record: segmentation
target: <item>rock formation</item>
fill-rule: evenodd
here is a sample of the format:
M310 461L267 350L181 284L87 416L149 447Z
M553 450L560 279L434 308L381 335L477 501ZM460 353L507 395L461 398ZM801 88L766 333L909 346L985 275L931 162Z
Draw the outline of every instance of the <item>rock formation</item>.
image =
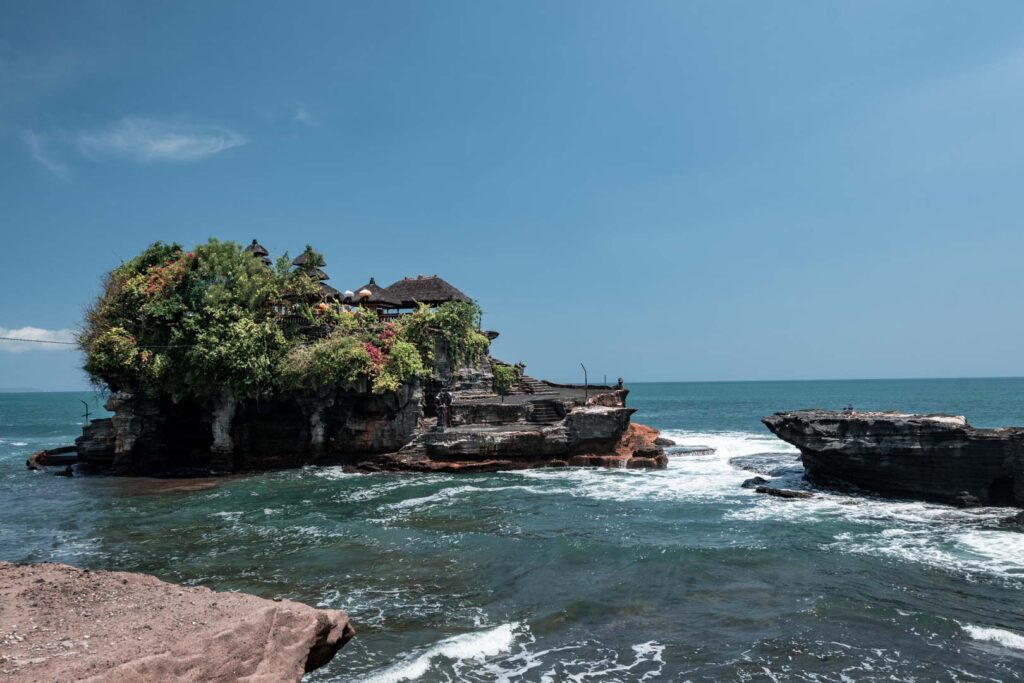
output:
M779 413L763 418L762 422L780 439L799 447L807 478L821 485L853 486L881 494L962 505L1024 506L1024 429L974 429L963 417L943 415L917 415L896 413L802 410Z
M289 600L273 601L238 593L218 593L205 588L176 586L142 574L83 570L60 564L18 565L0 561L0 678L12 681L168 681L223 682L243 680L262 683L300 680L304 673L325 665L354 634L346 615L341 611L316 609Z
M312 395L277 396L262 400L233 401L223 396L210 405L152 397L123 390L111 394L106 405L115 417L93 420L76 441L79 462L98 470L125 475L254 471L317 464L343 464L366 470L473 471L578 465L661 469L667 463L657 430L629 422L635 410L625 406L628 390L615 387L583 387L532 381L531 390L500 397L491 390L490 358L478 365L452 368L440 362L433 379L424 384L417 380L403 384L398 391L374 395L367 386L318 392ZM438 420L438 408L430 398L443 386L451 387L451 405L444 420ZM49 464L45 455L33 459L40 465Z

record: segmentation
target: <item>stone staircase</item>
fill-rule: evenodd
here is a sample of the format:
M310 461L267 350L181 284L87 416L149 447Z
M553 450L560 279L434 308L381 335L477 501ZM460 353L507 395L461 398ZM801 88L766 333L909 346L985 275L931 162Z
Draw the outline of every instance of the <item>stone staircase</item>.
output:
M528 418L530 422L540 424L552 424L558 422L563 419L554 402L549 400L540 400L538 401L532 401L532 409Z
M519 379L514 387L514 393L522 394L549 395L555 393L550 386L536 379L524 374Z

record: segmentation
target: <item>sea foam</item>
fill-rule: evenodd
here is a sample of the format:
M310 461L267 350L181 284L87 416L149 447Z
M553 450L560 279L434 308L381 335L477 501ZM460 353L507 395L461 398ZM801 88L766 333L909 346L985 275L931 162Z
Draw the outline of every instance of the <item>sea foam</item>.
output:
M973 640L994 642L1007 648L1017 650L1024 650L1024 635L1019 634L1006 630L989 627L984 627L968 624L961 627Z
M419 678L429 671L435 659L444 658L455 662L480 661L511 649L515 639L519 623L507 623L487 630L462 634L441 640L418 655L375 674L365 679L366 683L395 683Z

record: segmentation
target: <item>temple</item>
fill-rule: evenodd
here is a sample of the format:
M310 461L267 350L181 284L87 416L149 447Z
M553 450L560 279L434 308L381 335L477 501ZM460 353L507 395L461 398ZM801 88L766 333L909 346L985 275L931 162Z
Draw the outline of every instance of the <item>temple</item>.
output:
M370 277L369 282L353 290L340 291L325 282L330 279L324 269L327 262L308 246L305 251L292 261L293 271L308 274L317 284L317 290L310 295L290 297L274 306L283 319L294 317L294 306L298 303L326 305L335 310L349 310L353 307L361 307L376 311L381 318L392 319L414 312L421 304L433 308L451 301L471 302L470 297L436 274L428 276L405 277L383 288L378 285L374 277ZM250 245L244 249L267 266L273 266L268 250L254 238Z
M319 465L343 465L359 471L487 471L536 467L595 466L665 468L667 443L655 429L632 423L624 383L571 385L539 380L526 375L524 363L509 364L490 355L496 332L480 329L480 308L470 297L437 275L405 277L383 288L372 277L358 289L341 291L329 285L325 258L308 245L295 259L272 259L268 249L255 240L245 247L212 239L190 251L158 242L111 273L87 320L81 339L89 376L110 391L106 406L114 415L90 421L74 446L33 454L28 466L74 465L121 475L167 475L224 473ZM235 294L230 321L208 295L213 287ZM143 310L135 311L135 290L124 283L141 283L145 288Z

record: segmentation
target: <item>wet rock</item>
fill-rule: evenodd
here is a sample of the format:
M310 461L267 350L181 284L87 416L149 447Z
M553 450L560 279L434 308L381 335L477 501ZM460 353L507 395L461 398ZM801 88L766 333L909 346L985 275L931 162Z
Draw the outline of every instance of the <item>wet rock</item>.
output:
M808 479L822 485L846 484L884 495L933 501L956 505L1013 506L1024 507L1024 428L974 429L962 416L814 410L779 413L763 418L762 422L781 439L798 447Z
M769 453L730 457L729 464L740 469L767 476L776 477L791 474L803 474L803 468L796 456L787 454Z
M0 658L7 681L69 681L74 680L223 682L244 680L256 682L299 681L304 674L328 663L354 633L343 611L317 609L288 600L273 601L239 593L216 593L206 588L176 586L143 574L83 570L60 564L18 565L0 561L0 633L19 633L19 638L0 641Z
M713 455L716 451L714 447L697 445L698 446L678 446L672 447L669 451L670 454L678 456L694 456Z
M740 485L744 488L757 488L766 485L770 481L760 476L756 476L746 480Z
M964 491L953 497L952 504L959 508L973 508L982 506L981 500L976 496L968 492Z
M755 489L756 492L786 499L804 499L813 498L814 494L809 492L786 489L782 489L766 486L757 486Z
M663 449L659 446L651 444L653 445L646 445L635 449L631 455L635 458L655 458L663 454Z
M659 446L676 446L676 442L671 439L664 437L658 437L654 443Z
M999 523L999 526L1013 530L1024 532L1024 511L1016 514L1002 519Z
M659 454L653 457L633 457L626 461L626 467L630 469L660 469L667 466L667 457L663 454Z

